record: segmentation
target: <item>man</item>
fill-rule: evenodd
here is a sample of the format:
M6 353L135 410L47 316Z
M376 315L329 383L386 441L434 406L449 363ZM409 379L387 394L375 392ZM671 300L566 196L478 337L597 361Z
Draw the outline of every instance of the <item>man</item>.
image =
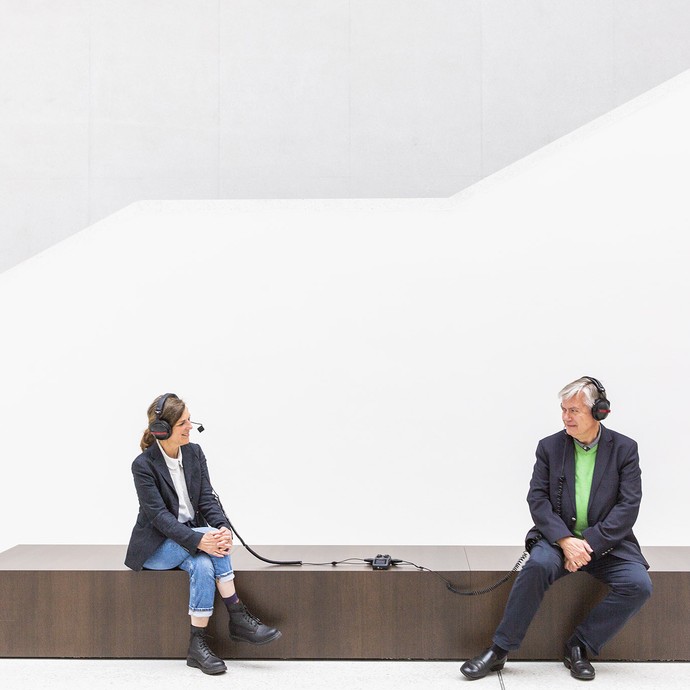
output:
M560 577L581 570L609 585L609 593L576 628L564 645L564 663L573 677L582 680L594 680L595 671L587 656L599 654L604 644L615 635L649 598L652 588L645 560L632 530L638 514L641 497L641 483L637 444L631 439L604 427L601 422L610 412L605 390L599 381L590 377L582 377L563 388L559 394L565 429L539 442L527 500L535 525L527 535L526 544L530 557L514 583L501 621L493 636L493 645L461 666L461 671L468 679L478 679L503 668L509 652L518 649L547 589Z

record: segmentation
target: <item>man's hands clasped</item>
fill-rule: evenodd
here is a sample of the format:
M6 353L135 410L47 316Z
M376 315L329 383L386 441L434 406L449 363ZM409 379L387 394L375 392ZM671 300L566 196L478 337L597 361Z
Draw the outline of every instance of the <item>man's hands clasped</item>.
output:
M557 541L563 552L565 569L571 572L575 572L590 562L593 551L586 540L573 537L565 537Z

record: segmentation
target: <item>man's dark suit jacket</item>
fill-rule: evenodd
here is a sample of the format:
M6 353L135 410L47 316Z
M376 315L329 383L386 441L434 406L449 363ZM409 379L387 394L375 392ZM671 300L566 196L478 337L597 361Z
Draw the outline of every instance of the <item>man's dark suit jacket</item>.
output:
M139 502L139 512L130 540L125 562L128 567L137 571L142 570L144 563L167 538L174 540L192 554L196 553L198 545L203 535L189 526L178 521L179 500L169 471L158 445L154 443L133 461L132 471ZM231 527L211 487L205 456L199 445L190 443L181 446L183 469L190 500L195 514L192 526Z
M632 529L638 515L642 493L638 451L636 441L602 426L596 458L588 508L588 528L581 533L593 550L593 557L600 557L609 553L622 559L641 563L648 567ZM526 542L543 537L552 545L564 537L572 536L576 518L575 495L575 457L573 440L564 430L539 441L536 459L527 499L535 525L527 535ZM558 515L558 491L561 472L565 478L560 502L561 510Z

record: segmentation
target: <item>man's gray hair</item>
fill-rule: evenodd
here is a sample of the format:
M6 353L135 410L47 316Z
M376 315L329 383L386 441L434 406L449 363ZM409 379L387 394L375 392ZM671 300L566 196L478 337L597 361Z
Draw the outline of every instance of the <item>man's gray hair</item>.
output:
M560 391L558 395L561 402L569 399L583 391L585 403L588 407L592 407L595 401L599 396L599 392L595 384L590 381L587 377L582 377L568 384Z

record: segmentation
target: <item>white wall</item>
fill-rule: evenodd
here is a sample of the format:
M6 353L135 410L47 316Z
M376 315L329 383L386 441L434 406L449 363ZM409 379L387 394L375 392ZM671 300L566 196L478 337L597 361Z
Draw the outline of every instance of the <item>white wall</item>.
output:
M530 523L525 497L537 440L561 427L556 392L569 380L588 373L605 383L614 409L608 425L639 440L645 493L637 534L644 545L689 544L683 515L690 472L685 457L684 399L689 382L687 304L690 282L684 237L689 219L685 171L690 154L690 72L447 202L141 202L0 275L3 455L5 513L0 548L20 543L126 543L137 510L130 472L149 402L161 392L178 392L208 429L201 437L215 484L239 531L250 543L519 544Z
M690 66L690 4L681 0L424 0L13 0L0 0L0 270L7 268L134 201L142 199L393 197L449 196Z

